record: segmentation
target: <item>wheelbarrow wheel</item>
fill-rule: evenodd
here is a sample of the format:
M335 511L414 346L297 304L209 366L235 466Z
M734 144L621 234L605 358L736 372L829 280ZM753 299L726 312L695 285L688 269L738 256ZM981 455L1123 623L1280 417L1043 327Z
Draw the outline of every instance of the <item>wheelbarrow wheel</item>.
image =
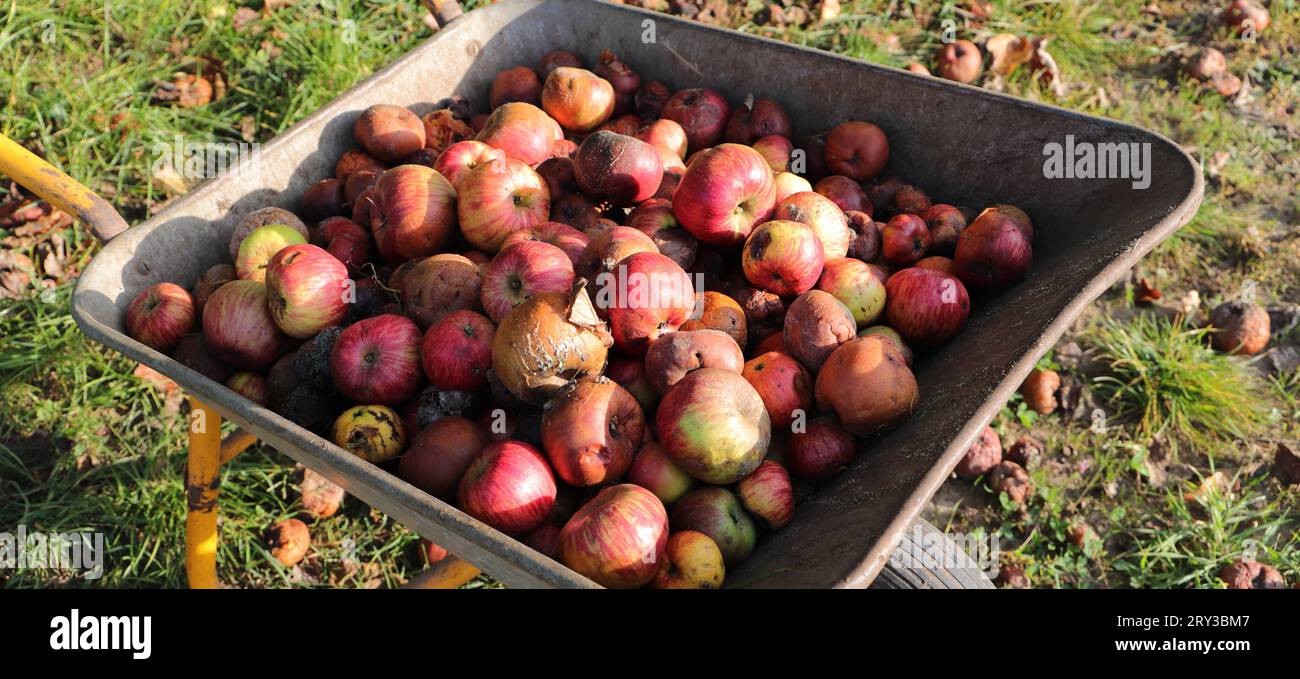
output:
M993 589L994 585L975 561L946 535L924 520L918 518L905 533L894 554L871 585L871 589Z

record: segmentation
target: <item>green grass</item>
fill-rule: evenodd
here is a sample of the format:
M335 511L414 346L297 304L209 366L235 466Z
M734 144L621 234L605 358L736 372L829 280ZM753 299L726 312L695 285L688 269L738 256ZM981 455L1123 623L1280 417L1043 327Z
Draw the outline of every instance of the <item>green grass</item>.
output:
M1027 432L1043 440L1047 453L1030 472L1038 490L1025 510L1006 508L979 486L936 521L952 530L1001 536L1036 586L1216 586L1214 572L1249 549L1293 581L1300 577L1295 493L1267 475L1274 445L1300 437L1300 375L1256 380L1240 360L1210 353L1193 319L1184 327L1131 311L1125 290L1117 286L1067 336L1104 367L1102 376L1045 362L1122 414L1101 434L1063 412L1038 417L1016 395L994 424L1006 443ZM1161 2L1159 17L1123 0L1019 2L995 0L988 20L972 18L962 2L843 1L839 18L824 24L770 26L754 14L767 3L731 3L736 28L894 66L916 61L931 66L947 20L961 37L979 41L1002 31L1048 37L1066 87L1060 97L1019 71L1000 85L1009 93L1130 122L1167 134L1206 164L1206 198L1196 219L1137 266L1171 299L1196 289L1206 309L1254 282L1262 303L1300 303L1300 193L1300 143L1294 133L1294 105L1300 93L1300 20L1294 0L1273 1L1273 24L1256 44L1245 44L1211 25L1214 7L1200 2ZM305 0L265 13L241 31L232 24L239 7L262 5L215 0L106 4L98 0L48 0L0 5L0 129L112 200L131 222L142 221L174 196L150 172L152 144L181 135L192 141L266 141L429 35L415 0ZM86 340L68 315L69 277L52 296L35 294L0 303L0 529L103 531L110 551L106 575L95 586L182 587L184 415L173 411L155 387L133 376L134 364ZM270 559L261 536L275 520L302 515L292 461L256 446L222 469L220 578L237 587L393 586L419 569L414 534L354 499L331 519L310 522L314 547L299 569L285 570ZM1223 50L1233 71L1251 80L1251 101L1232 103L1173 74L1182 51L1209 45ZM152 102L158 85L200 58L225 70L226 95L204 107L184 109ZM3 586L85 586L82 580L46 571L0 571ZM1217 469L1237 481L1236 489L1188 503L1182 493ZM80 270L97 249L83 228L65 229L69 269ZM1081 549L1069 540L1069 529L1086 520L1101 538Z
M1108 374L1095 378L1096 389L1108 404L1117 408L1121 417L1133 420L1138 437L1156 438L1176 446L1184 442L1205 449L1256 433L1264 418L1260 392L1252 376L1241 360L1210 350L1206 328L1187 328L1183 321L1140 315L1127 322L1105 321L1088 337L1098 350L1098 359L1107 364Z

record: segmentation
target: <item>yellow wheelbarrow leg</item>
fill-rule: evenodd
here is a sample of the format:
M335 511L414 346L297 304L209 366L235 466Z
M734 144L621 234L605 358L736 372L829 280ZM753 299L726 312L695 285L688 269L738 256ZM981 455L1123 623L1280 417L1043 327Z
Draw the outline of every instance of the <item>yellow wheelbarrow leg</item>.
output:
M237 428L221 442L220 453L220 464L224 465L258 441L257 437L251 433L241 428Z
M221 415L191 396L188 442L189 446L186 482L187 515L186 522L186 570L189 586L195 589L212 589L220 587L216 572L218 475L220 469L222 448Z
M440 561L415 576L404 585L402 589L454 589L468 582L478 575L481 571L468 562L454 555L449 554Z

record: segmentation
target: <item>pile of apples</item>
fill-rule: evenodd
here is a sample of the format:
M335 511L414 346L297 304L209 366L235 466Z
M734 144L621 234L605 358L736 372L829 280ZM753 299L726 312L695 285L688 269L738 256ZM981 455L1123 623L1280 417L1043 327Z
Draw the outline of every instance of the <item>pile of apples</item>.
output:
M709 88L673 91L661 82L647 82L607 50L590 69L572 52L550 52L537 67L504 70L490 86L490 113L474 115L467 101L453 96L422 117L404 107L372 105L354 123L356 146L339 157L335 174L305 191L297 213L270 207L249 214L233 230L229 263L211 267L189 291L171 282L154 285L132 302L124 322L131 336L201 372L607 587L714 587L753 551L759 534L786 526L801 498L854 461L858 437L875 437L908 417L918 401L912 350L932 350L959 333L971 309L968 288L984 294L1017 282L1030 271L1033 227L1025 212L1002 204L975 213L933 201L920 189L883 174L890 155L886 133L869 122L843 121L796 150L790 118L778 101L751 97L736 107Z

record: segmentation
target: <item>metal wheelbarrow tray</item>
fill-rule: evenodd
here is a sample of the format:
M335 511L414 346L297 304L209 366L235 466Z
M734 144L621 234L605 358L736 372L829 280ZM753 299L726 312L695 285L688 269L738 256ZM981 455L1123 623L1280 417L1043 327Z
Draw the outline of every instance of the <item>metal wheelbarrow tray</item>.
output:
M550 49L568 49L592 63L600 50L609 47L647 79L659 79L675 89L711 86L736 104L751 93L780 100L793 117L797 139L854 118L873 122L887 131L893 152L887 172L919 185L944 202L978 207L1001 201L1024 207L1036 222L1035 263L1028 279L995 297L978 299L968 325L952 342L917 363L920 404L906 424L876 440L864 441L857 461L800 505L791 525L762 539L753 556L727 576L728 585L747 587L864 587L874 579L901 538L975 437L1078 314L1154 246L1192 218L1203 194L1198 165L1170 139L1132 126L817 51L625 7L586 0L510 0L465 14L427 41L270 142L250 161L260 163L258 173L234 173L207 183L109 243L83 273L73 297L73 316L87 335L165 374L250 432L510 586L591 587L592 582L416 488L124 335L123 310L141 289L164 280L190 286L205 269L226 259L227 243L236 221L251 210L271 205L293 209L303 189L332 173L335 160L351 144L354 117L372 103L394 103L422 112L447 95L463 94L482 112L493 75L508 67L534 64ZM1056 180L1043 177L1044 145L1065 142L1067 134L1079 141L1150 145L1151 185L1136 191L1129 179ZM654 22L656 43L642 43L648 20Z

